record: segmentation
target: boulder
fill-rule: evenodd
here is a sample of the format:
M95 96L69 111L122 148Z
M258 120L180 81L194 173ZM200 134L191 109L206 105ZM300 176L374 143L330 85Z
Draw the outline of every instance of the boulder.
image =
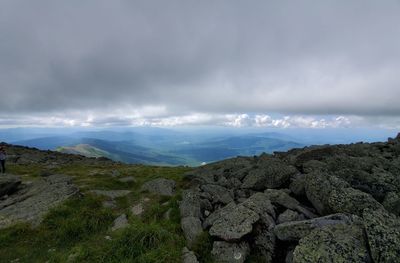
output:
M308 218L312 218L316 217L316 215L303 206L301 206L299 202L288 194L283 190L272 189L268 189L264 191L264 193L273 204L278 204L286 208L293 210L295 210L303 214Z
M113 231L115 231L126 227L130 224L128 224L128 220L126 214L122 214L114 220L113 225L111 229Z
M227 205L221 208L216 210L208 216L204 222L203 223L203 228L206 229L213 225L217 220L224 217L228 217L232 210L233 211L236 207L236 206L235 202L232 202Z
M323 262L371 262L366 242L363 235L363 230L359 225L353 224L351 225L343 224L333 225L318 229L313 230L309 235L301 239L293 254L293 262L300 263ZM384 261L375 261L379 263Z
M200 197L198 192L194 190L184 190L182 194L182 200L179 205L181 218L182 217L195 217L200 218L201 216L201 202Z
M148 191L148 192L160 195L169 196L173 196L175 193L176 184L175 181L167 179L162 178L158 178L147 182L143 184L141 189L144 191Z
M238 240L245 235L251 233L253 228L253 224L260 219L259 215L257 213L243 205L230 205L229 209L225 209L223 213L219 213L221 217L216 219L209 231L210 235L220 238L224 240L229 241Z
M26 222L35 226L39 225L42 220L44 215L52 208L73 196L77 195L79 192L78 188L72 184L72 180L70 177L63 175L52 175L45 178L38 179L28 184L22 184L21 189L13 193L6 199L0 201L0 228L4 228L19 222Z
M400 196L398 193L392 192L390 192L386 194L385 198L382 203L386 210L398 216L400 216Z
M301 174L299 174L292 178L289 188L294 195L299 196L304 196L305 194L305 184L306 178L305 180L305 175Z
M384 210L385 209L365 209L363 213L364 225L367 238L372 257L375 262L398 262L400 258L400 219Z
M130 210L131 210L132 215L139 216L141 216L143 214L144 210L143 204L141 203L139 203L137 204L133 206L132 206Z
M227 204L233 201L233 194L232 190L228 190L227 188L217 185L210 184L206 184L201 186L201 190L202 190L210 195L211 199L210 201L214 204L216 204L221 203L226 205Z
M238 243L230 243L222 241L215 241L213 244L213 248L211 252L216 262L233 263L241 263L245 262L246 259L250 252L250 248L248 244L249 243L244 242Z
M272 216L274 218L276 217L274 207L271 203L267 195L259 192L254 194L240 204L250 209L258 214L259 214L260 218L264 217L268 215Z
M358 219L353 216L342 214L336 214L327 216L307 220L286 222L281 224L276 225L274 229L274 233L280 240L287 241L296 241L308 235L312 230L326 227L326 226L342 224L340 225L348 225L352 223Z
M289 181L290 177L298 171L295 168L285 163L281 160L277 158L266 156L260 157L260 159L257 163L258 167L249 171L247 176L243 180L242 188L250 188L256 190L263 190L267 188L279 188L284 184Z
M21 179L19 177L12 175L4 174L0 174L0 197L4 196L5 195L9 195L17 191L18 188L21 183Z
M194 253L195 252L189 251L187 247L184 247L182 251L182 263L199 263Z
M334 176L317 172L318 173L311 173L306 175L306 180L305 187L306 195L308 199L319 213L319 214L324 215L332 213L328 203L329 196L331 191L337 188L339 189L348 188L350 185L346 182Z
M279 224L292 221L298 221L305 220L305 219L304 215L298 213L298 212L288 209L283 212L283 213L279 215L277 220L277 224Z
M328 205L331 211L335 213L349 213L357 215L362 216L363 211L365 208L378 209L383 208L381 204L376 201L371 195L352 188L347 188L341 189L337 188L339 189L332 190L329 195L328 201Z
M181 219L181 227L188 245L190 247L195 243L198 237L202 234L203 230L202 228L200 219L196 217L185 217Z

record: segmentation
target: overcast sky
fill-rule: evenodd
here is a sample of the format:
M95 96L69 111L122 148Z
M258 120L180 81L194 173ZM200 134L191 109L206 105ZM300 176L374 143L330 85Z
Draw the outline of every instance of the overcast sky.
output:
M210 125L272 127L342 127L365 126L400 128L400 1L351 0L297 1L167 0L142 0L70 0L66 1L46 0L0 0L0 126L16 126L33 125L52 126L152 125L165 126L205 124Z

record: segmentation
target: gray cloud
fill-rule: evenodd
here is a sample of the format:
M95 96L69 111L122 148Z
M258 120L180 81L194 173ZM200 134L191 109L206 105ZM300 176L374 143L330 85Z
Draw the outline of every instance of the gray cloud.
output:
M223 1L178 1L78 0L64 1L40 0L36 1L2 0L0 4L0 110L2 114L41 116L45 113L61 114L72 110L102 114L108 112L130 113L148 107L164 108L159 117L186 115L193 113L222 114L247 113L322 114L373 116L383 121L385 116L400 117L400 3L396 1L355 0L351 1Z

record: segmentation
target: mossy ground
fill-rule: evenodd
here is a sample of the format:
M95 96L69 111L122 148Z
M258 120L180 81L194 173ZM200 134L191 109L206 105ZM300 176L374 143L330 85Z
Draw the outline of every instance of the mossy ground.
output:
M180 219L178 205L181 190L187 183L182 175L190 168L180 167L160 167L137 165L114 164L105 166L98 165L94 166L78 165L46 168L39 165L19 166L8 165L8 173L19 175L26 181L33 180L47 174L64 174L72 176L76 185L81 189L82 195L71 199L50 211L39 227L35 228L25 224L19 224L6 229L0 230L0 262L180 262L182 249L185 244L180 225ZM139 191L142 183L158 177L173 179L177 182L177 194L172 197L162 197ZM117 199L117 208L103 208L102 203L105 199L90 193L93 189L110 190L124 189L133 191L129 195ZM109 231L114 219L123 213L127 214L130 226L114 232ZM130 207L144 199L148 197L149 201L144 203L145 211L141 217L133 216L130 211ZM118 181L118 178L132 175L138 181L126 183ZM167 210L171 210L169 220L164 215ZM113 171L117 171L120 175L116 177L111 176Z

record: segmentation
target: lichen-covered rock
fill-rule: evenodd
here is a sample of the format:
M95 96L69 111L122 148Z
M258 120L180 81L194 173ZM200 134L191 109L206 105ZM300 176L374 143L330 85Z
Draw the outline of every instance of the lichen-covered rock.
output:
M353 223L353 222L359 220L355 217L350 215L340 214L336 214L327 216L316 218L308 220L298 221L293 221L280 224L276 225L273 231L280 240L289 241L295 241L300 239L308 235L312 230L326 227L332 225L348 225Z
M400 219L390 214L383 209L376 210L372 209L365 209L363 213L364 225L367 238L371 252L371 255L375 263L376 262L399 262L400 256Z
M180 213L181 217L196 217L200 218L201 216L201 204L200 197L198 192L194 190L184 190L182 194L182 200L179 206L180 209Z
M210 235L228 241L238 240L245 235L251 233L253 228L253 224L260 219L259 215L257 213L243 205L230 205L229 209L225 209L223 213L220 213L220 218L216 219L209 231Z
M339 263L360 262L371 262L366 242L363 235L363 231L361 227L355 224L351 225L346 225L340 224L338 225L328 226L324 228L314 230L308 235L301 239L293 254L293 263L300 263L331 262ZM375 261L379 263L383 261Z
M198 263L198 261L196 255L186 247L184 247L182 251L182 263Z
M306 182L305 187L306 195L308 199L313 205L315 209L320 213L318 214L324 215L332 213L328 203L329 198L331 191L337 188L339 189L348 188L350 184L334 176L328 174L316 173L311 173L306 175Z
M185 217L181 219L181 227L188 245L190 247L192 246L203 231L200 219L196 217Z
M0 197L11 194L16 191L17 191L18 187L21 183L21 179L17 176L5 174L0 174Z
M316 217L316 215L304 207L300 205L300 202L290 196L284 190L280 189L279 190L275 189L268 189L264 191L264 193L269 200L273 203L275 203L292 210L295 210L303 214L308 218L312 218Z
M305 183L306 179L304 174L299 174L293 177L289 186L289 188L294 195L299 196L304 196L305 194Z
M291 175L295 174L297 170L292 166L288 165L281 160L277 158L268 156L263 156L265 157L261 157L257 163L258 168L250 170L247 176L243 180L242 188L249 188L257 190L262 190L268 188L277 188L289 181Z
M274 218L276 217L274 207L271 203L267 195L259 192L254 194L240 204L250 209L259 214L260 217L265 217L268 215L272 216Z
M215 204L219 203L226 204L227 204L233 201L233 194L232 190L228 190L227 188L217 185L210 184L206 184L206 185L201 186L201 190L202 190L210 195L212 203Z
M282 160L272 157L264 157L259 160L258 164L258 168L252 169L244 179L241 188L249 188L257 190L262 190L268 188L277 188L289 181L291 175L296 174L296 169L292 166L285 164Z
M227 263L241 263L245 262L246 259L250 252L250 248L248 244L249 243L244 242L238 243L230 243L222 241L215 241L213 244L212 254L216 262Z
M175 192L176 185L175 181L167 179L162 178L158 178L147 182L143 184L141 189L155 194L167 196L173 196Z
M363 210L366 208L379 209L383 206L377 202L372 196L368 194L352 188L347 188L341 189L337 188L339 189L332 190L329 195L328 201L328 205L331 211L335 213L349 213L357 215L362 216Z
M236 207L236 206L235 202L232 202L227 205L221 208L216 210L207 217L206 219L203 223L203 228L206 229L213 225L215 221L221 218L226 217L231 213L231 211L235 209Z
M396 214L394 215L400 216L400 195L394 192L391 192L387 193L384 200L382 204L385 208L385 209L391 213Z
M304 215L298 213L298 212L288 209L283 212L283 213L279 215L277 220L277 224L279 224L292 221L298 221L307 219L304 216Z

